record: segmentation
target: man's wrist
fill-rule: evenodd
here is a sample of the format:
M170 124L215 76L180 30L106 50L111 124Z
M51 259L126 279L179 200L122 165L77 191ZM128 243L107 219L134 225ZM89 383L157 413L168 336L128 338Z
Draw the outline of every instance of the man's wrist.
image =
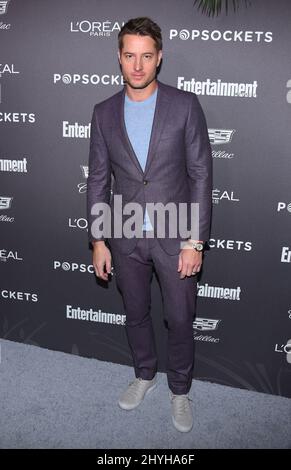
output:
M92 243L93 247L102 245L103 243L105 246L105 241L103 240L94 240L90 243Z
M189 238L185 243L184 247L192 247L190 248L198 252L202 252L204 248L204 242L201 240L196 240Z

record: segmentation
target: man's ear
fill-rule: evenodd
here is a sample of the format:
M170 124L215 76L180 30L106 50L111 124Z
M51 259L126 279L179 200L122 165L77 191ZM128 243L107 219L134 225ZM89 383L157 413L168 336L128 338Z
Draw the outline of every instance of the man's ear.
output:
M117 52L119 62L120 64L120 53L119 48Z
M159 67L160 64L162 59L162 51L159 51L158 56L158 63L157 67Z

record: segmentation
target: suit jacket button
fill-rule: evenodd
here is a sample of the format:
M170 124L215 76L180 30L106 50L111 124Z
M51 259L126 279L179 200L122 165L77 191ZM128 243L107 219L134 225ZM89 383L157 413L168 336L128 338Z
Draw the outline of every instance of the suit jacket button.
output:
M149 183L148 182L147 180L143 180L143 184L145 185Z

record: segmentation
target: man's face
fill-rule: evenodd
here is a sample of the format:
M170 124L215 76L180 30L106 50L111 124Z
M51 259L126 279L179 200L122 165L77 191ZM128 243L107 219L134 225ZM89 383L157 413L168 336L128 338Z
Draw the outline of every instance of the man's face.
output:
M135 89L142 89L147 87L152 82L156 75L156 70L160 63L162 56L162 51L157 52L154 40L149 36L132 35L126 34L123 38L123 47L122 51L118 51L119 62L120 62L122 69L123 77L129 86Z

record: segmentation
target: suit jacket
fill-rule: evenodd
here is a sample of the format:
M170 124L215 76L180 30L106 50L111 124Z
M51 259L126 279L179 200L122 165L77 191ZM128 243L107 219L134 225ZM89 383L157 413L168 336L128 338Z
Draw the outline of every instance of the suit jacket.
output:
M207 241L209 237L212 202L212 156L205 116L195 93L187 92L165 84L157 80L158 88L156 106L145 170L142 169L128 137L124 119L124 109L125 87L113 96L95 105L91 122L91 130L89 164L89 173L87 183L87 210L89 241L102 239L111 246L128 255L136 245L138 238L114 238L114 209L106 217L106 223L112 224L111 235L94 236L91 231L96 215L90 213L93 204L103 202L113 208L114 195L121 195L123 204L119 214L124 222L131 216L123 214L124 203L137 202L142 206L144 215L146 203L187 203L188 227L190 227L190 202L199 203L199 240ZM180 242L188 238L178 236L174 238L169 237L169 218L166 212L165 225L165 238L158 238L163 249L169 254L178 254L181 248ZM154 226L156 236L156 223Z

